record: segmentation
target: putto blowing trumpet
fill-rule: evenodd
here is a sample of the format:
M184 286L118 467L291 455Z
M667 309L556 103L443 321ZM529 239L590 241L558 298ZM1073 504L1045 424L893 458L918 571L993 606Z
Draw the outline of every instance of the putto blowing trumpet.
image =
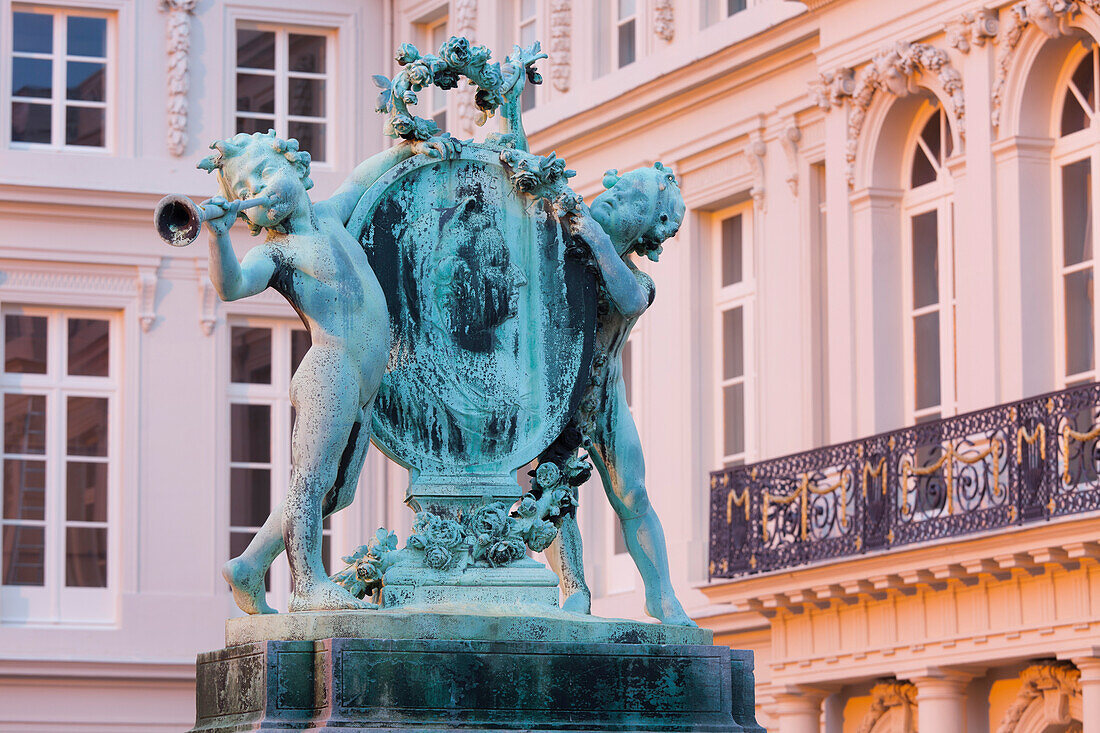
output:
M201 224L210 219L222 215L223 211L220 207L212 205L200 206L186 196L171 194L158 201L154 214L155 227L159 235L167 244L177 247L184 247L195 241L201 230ZM269 198L264 196L245 200L241 203L240 210L269 204Z

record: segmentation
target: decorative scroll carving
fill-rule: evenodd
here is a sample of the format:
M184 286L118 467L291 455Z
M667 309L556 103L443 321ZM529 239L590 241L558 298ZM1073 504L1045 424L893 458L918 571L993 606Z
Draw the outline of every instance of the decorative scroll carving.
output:
M786 181L793 195L798 196L798 146L802 138L802 134L795 121L792 120L789 125L785 127L779 139L788 160L788 173L786 177Z
M454 35L469 39L472 45L476 42L475 36L477 25L477 0L457 0L453 3L455 23ZM472 135L482 112L477 109L473 95L465 94L459 97L457 110L460 130L467 135ZM430 49L431 52L438 52L440 49Z
M881 90L899 97L907 96L915 90L915 77L924 73L935 73L945 94L949 96L960 139L965 139L965 103L961 74L951 65L947 52L927 44L902 42L891 48L885 49L876 54L871 63L858 73L851 99L851 108L848 123L846 151L848 185L854 185L855 162L860 135L867 111L877 91Z
M834 72L820 74L819 80L810 83L811 94L814 98L816 105L822 110L827 111L834 107L842 106L844 98L851 97L855 90L855 77L853 69L844 67Z
M756 208L760 211L764 211L765 181L765 168L764 161L767 151L767 147L762 135L762 130L756 130L750 136L749 146L746 152L748 161L752 171L753 183L750 193L754 201Z
M137 287L139 306L139 317L142 330L147 333L156 319L155 302L158 278L155 269L143 267L138 270Z
M658 37L667 42L671 42L674 37L674 10L672 0L656 0L654 8L654 31Z
M561 92L566 92L570 89L571 75L572 0L551 0L550 15L549 52L550 74L551 81L555 89Z
M1036 700L1041 700L1043 707L1043 722L1050 726L1067 726L1074 722L1069 712L1069 698L1080 695L1080 671L1068 662L1044 662L1029 666L1020 675L1021 687L1014 702L1005 713L996 733L1015 733L1023 715Z
M974 11L964 12L959 18L946 26L947 44L965 54L969 52L973 46L981 47L995 39L998 31L999 21L996 10L984 8Z
M916 687L910 683L893 680L876 684L871 691L872 702L870 708L862 719L857 733L871 733L878 721L894 708L900 708L902 718L901 733L916 733L913 719L916 705Z
M184 155L187 143L189 75L190 19L198 0L160 0L160 10L167 13L167 51L168 57L167 100L167 146L170 153L175 156Z

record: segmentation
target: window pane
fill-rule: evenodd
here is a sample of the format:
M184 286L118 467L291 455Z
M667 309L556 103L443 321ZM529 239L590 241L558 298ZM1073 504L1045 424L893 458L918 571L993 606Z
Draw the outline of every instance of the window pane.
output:
M723 398L724 454L728 456L742 453L745 448L744 419L744 384L740 383L723 387Z
M19 585L42 586L44 582L44 528L27 526L4 526L2 533L3 585Z
M270 460L270 442L271 432L270 407L265 405L232 404L231 409L231 460L235 462L246 462L265 463Z
M67 43L69 55L80 56L106 57L106 18L72 16L67 19Z
M67 397L67 455L107 457L108 453L107 449L108 421L108 398L82 397Z
M747 5L747 0L727 0L727 15L732 15L746 9Z
M104 147L105 110L100 108L66 107L66 144L71 145L98 147Z
M12 141L17 142L51 144L51 110L49 105L12 102Z
M259 31L243 29L237 29L237 66L242 67L274 70L275 65L275 33L268 31Z
M937 177L936 171L922 148L918 145L915 150L913 164L911 172L911 179L910 186L914 188L934 182Z
M299 140L300 149L310 152L312 160L316 162L323 162L325 158L325 124L290 121L288 125L289 137ZM445 126L441 125L441 129L445 129Z
M24 12L13 12L13 51L18 52L52 53L53 47L53 19L52 15Z
M271 510L270 469L255 469L231 468L231 478L230 525L240 527L258 527L263 524Z
M236 383L271 384L272 349L272 331L268 328L235 327L231 327L231 381Z
M526 19L535 15L537 11L537 0L522 0L521 5L521 19Z
M11 454L35 454L40 455L45 453L46 399L44 395L5 394L4 398L4 452Z
M70 318L68 322L68 374L76 376L91 376L104 377L109 376L109 322L105 320Z
M1092 51L1082 60L1073 74L1072 81L1077 90L1086 101L1088 109L1093 111L1096 109L1095 88L1093 74L1093 67L1095 51Z
M320 79L310 79L291 77L289 81L289 94L288 103L290 115L300 116L323 117L325 112L325 81Z
M921 137L931 152L933 161L938 164L942 162L941 143L941 115L937 109L926 123L921 133Z
M1064 279L1065 291L1066 376L1093 370L1094 366L1094 327L1093 318L1094 300L1092 267L1067 274Z
M296 372L301 362L311 345L311 339L308 331L297 329L293 329L291 333L291 374Z
M933 210L913 217L911 221L912 231L913 283L913 309L938 303L938 252L937 211Z
M68 461L66 467L66 519L72 521L107 522L107 484L108 464L77 461Z
M722 285L726 286L742 282L743 276L743 227L741 214L736 216L723 220L721 233L722 241Z
M8 519L18 519L45 520L45 485L46 465L45 461L6 459L3 466L3 518Z
M266 132L274 127L274 119L259 119L253 118L237 117L237 133L244 133Z
M524 111L528 111L532 109L536 106L536 87L529 83L525 86L521 96L521 109Z
M291 33L288 40L289 50L289 71L296 71L318 73L324 73L326 69L325 59L326 47L326 40L324 36L308 35Z
M633 16L636 12L636 0L618 0L618 19L624 19Z
M94 527L67 527L66 532L66 587L107 587L107 529Z
M743 308L738 307L722 312L723 379L730 379L742 376L744 373Z
M331 535L327 534L323 534L321 551L322 555L322 561L326 574L332 574L331 549Z
M633 400L633 385L632 352L632 344L629 340L624 346L621 356L622 368L622 373L625 389L626 399L628 407L632 406Z
M1089 126L1089 120L1088 116L1076 98L1071 91L1067 89L1063 105L1061 123L1061 135L1065 136L1084 129Z
M48 59L38 59L15 57L13 61L12 92L13 96L23 97L50 98L52 94L52 62Z
M632 19L618 26L618 65L620 68L634 62L635 58L635 20Z
M528 22L521 26L520 33L520 45L524 47L528 47L538 40L537 35L537 23L533 21L532 22Z
M237 111L267 114L274 114L275 76L255 74L238 73L236 77L237 81Z
M1091 160L1087 158L1062 167L1062 207L1063 229L1064 264L1068 266L1092 259L1091 204Z
M69 61L67 65L67 98L72 100L101 102L105 100L105 64L92 62L77 62Z
M919 316L914 319L914 358L915 380L915 409L922 409L935 406L940 404L940 352L939 329L939 312L934 312Z
M45 374L47 370L47 317L8 315L5 318L5 371L9 373L24 373Z

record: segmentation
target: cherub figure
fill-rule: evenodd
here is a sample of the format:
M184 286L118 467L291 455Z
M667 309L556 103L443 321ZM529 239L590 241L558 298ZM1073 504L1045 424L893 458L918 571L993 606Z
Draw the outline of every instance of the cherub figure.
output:
M310 332L312 345L293 376L290 396L297 415L292 437L292 475L287 499L275 508L243 553L222 568L238 606L248 613L274 613L265 598L264 577L274 559L285 549L293 578L289 611L370 607L330 580L321 561L322 518L351 504L369 442L371 411L390 352L391 334L385 296L359 242L344 228L365 190L388 169L417 153L449 158L457 152L456 143L446 136L415 143L404 142L361 163L329 200L313 203L306 192L311 188L309 152L299 150L297 140L282 140L274 132L241 134L211 145L216 152L199 163L199 168L217 172L221 195L204 203L222 209L222 215L209 220L209 270L212 283L223 301L231 301L254 295L272 286L290 302ZM237 261L228 232L240 212L241 200L267 196L268 202L242 214L254 236L266 228L266 240Z
M645 584L646 612L666 624L694 625L677 599L671 582L663 529L647 497L642 443L627 403L621 355L634 325L654 299L654 282L631 261L635 253L657 261L664 241L676 234L686 210L673 172L658 162L652 167L635 170L621 176L613 169L604 176L605 191L588 207L581 206L568 217L573 236L587 245L600 275L602 304L598 318L592 381L575 418L611 505L620 518L628 550ZM580 533L574 517L568 517L562 522L560 538L547 550L547 559L562 581L566 610L590 613L591 596L583 577Z

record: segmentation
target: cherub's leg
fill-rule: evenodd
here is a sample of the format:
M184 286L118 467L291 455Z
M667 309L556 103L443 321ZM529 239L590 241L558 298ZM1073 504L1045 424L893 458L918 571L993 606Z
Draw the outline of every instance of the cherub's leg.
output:
M667 624L695 626L676 598L670 576L665 539L661 524L649 501L645 486L645 471L640 439L625 401L612 399L610 404L613 420L598 427L592 436L593 445L590 453L595 467L599 473L609 500L620 519L627 548L641 575L645 589L646 613Z
M361 408L356 422L352 428L351 434L343 455L335 484L326 496L322 508L322 516L326 517L349 506L354 499L365 458L370 445L370 428L371 406L367 405Z
M223 565L222 574L232 589L235 601L239 608L249 614L273 613L277 612L266 601L265 575L273 562L284 549L282 529L283 503L280 503L269 515L260 529L240 556L231 559Z
M565 600L562 605L563 610L584 614L591 614L591 594L584 577L582 543L579 527L575 516L565 516L560 524L558 536L544 552L550 568L558 575Z

